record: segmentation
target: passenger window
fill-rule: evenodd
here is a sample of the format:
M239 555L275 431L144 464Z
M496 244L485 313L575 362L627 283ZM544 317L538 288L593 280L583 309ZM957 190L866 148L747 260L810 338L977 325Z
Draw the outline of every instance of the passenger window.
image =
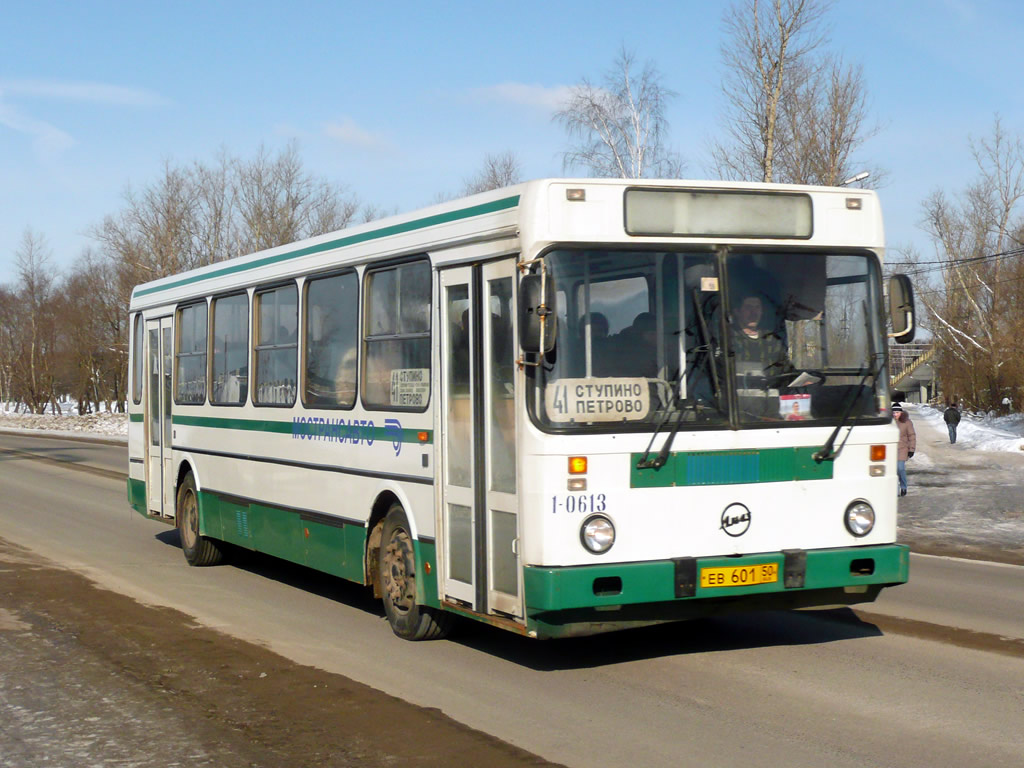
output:
M430 363L431 268L428 261L417 261L392 267L369 271L366 280L366 308L365 315L363 400L367 406L387 409L424 411L429 403Z
M212 360L211 403L236 405L245 403L248 390L248 294L240 294L213 300L213 345Z
M357 369L358 279L355 271L323 278L308 280L305 285L304 319L305 327L305 366L303 388L303 402L307 407L330 408L350 408L355 404Z
M180 308L177 314L177 337L175 391L174 400L176 404L204 404L206 397L207 330L208 307L205 302L199 303Z
M261 291L256 294L255 315L257 320L255 356L255 366L254 403L258 405L289 406L295 404L297 389L297 332L298 326L297 287L292 285Z

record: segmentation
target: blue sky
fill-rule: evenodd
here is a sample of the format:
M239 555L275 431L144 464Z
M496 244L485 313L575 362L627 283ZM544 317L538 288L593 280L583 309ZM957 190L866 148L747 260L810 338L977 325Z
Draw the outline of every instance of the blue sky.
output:
M724 2L685 0L659 3L587 1L497 3L449 1L445 4L340 2L60 2L7 0L0 31L0 283L15 281L14 257L27 226L44 236L58 266L65 267L93 243L88 231L122 208L125 190L143 188L159 178L164 163L212 162L219 149L250 158L261 144L274 151L297 139L305 166L384 210L412 210L458 190L487 154L513 150L521 161L525 178L559 175L566 137L550 116L562 93L585 77L598 81L623 45L660 68L666 85L679 93L670 108L671 142L686 160L688 178L708 177L707 144L722 124L720 43ZM997 112L1009 133L1024 135L1024 90L1014 57L1024 36L1024 6L1011 0L839 0L831 12L831 49L863 65L872 116L883 128L862 152L862 160L890 171L882 196L890 248L912 245L929 254L930 244L918 226L922 200L937 187L956 193L976 175L966 140L987 135Z

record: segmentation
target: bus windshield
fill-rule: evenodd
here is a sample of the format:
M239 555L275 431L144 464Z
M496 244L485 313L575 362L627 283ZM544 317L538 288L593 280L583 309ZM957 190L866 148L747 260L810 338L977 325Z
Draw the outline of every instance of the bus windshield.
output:
M880 367L884 357L877 260L870 253L738 250L724 253L601 249L558 249L544 257L557 291L557 344L534 375L531 409L538 424L549 429L647 430L668 420L687 428L703 426L794 426L835 423L848 412L851 419L879 417L879 387L885 386Z

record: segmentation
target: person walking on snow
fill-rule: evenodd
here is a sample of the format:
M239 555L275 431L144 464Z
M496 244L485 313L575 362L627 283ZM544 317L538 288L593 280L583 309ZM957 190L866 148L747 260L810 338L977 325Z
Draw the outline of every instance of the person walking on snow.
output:
M916 445L916 433L907 413L903 411L901 404L895 403L892 407L893 418L899 429L899 436L897 456L897 472L899 484L899 496L906 496L907 490L906 461L914 456Z
M943 415L944 420L947 426L951 445L956 443L956 438L957 426L961 419L961 414L954 403L950 401Z

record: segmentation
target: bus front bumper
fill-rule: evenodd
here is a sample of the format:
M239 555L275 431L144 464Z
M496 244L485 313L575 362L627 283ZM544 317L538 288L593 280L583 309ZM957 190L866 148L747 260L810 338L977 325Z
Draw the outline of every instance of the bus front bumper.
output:
M524 567L524 579L528 632L537 637L565 637L738 611L771 610L850 605L874 600L883 587L906 583L909 575L909 547L893 544L820 550L792 550L735 557L684 558L651 562L567 567Z

